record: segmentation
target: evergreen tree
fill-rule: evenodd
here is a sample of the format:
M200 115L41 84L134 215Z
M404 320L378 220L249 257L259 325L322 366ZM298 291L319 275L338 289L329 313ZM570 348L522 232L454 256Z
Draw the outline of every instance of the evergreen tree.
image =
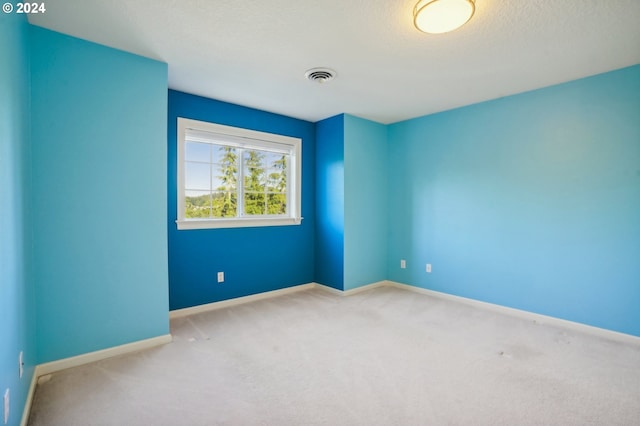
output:
M279 159L274 161L272 167L272 172L269 176L270 185L269 186L268 203L267 214L286 214L286 195L287 183L286 156L282 155Z
M252 215L261 215L266 213L265 202L265 183L264 181L265 169L263 164L264 154L259 151L253 150L246 150L245 155L244 200L244 208L245 214Z
M238 169L236 148L225 146L218 148L223 155L219 165L219 169L220 175L218 175L222 183L217 189L218 193L214 196L213 203L213 217L235 217L237 213L237 179Z

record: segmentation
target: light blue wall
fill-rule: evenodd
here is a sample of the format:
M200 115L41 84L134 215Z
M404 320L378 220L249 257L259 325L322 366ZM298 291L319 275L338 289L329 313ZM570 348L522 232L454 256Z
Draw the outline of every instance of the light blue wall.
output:
M344 233L345 229L344 212L345 207L344 198L344 115L338 115L316 123L316 185L315 190L316 204L315 265L315 282L341 290L344 290Z
M390 159L393 172L390 182L390 234L389 275L391 280L640 336L640 134L640 66L633 67L511 97L390 125ZM402 257L408 260L408 268L402 271L397 264ZM433 263L433 274L424 273L426 262Z
M9 425L19 425L33 372L36 356L34 295L30 272L30 231L28 226L29 160L30 141L29 130L29 31L26 16L1 13L0 18L0 396L9 388L11 397ZM18 358L20 351L24 351L25 374L19 379ZM0 405L0 417L3 410Z
M169 249L170 297L171 309L183 308L312 282L314 277L314 253L315 201L314 197L315 175L315 136L313 123L263 111L169 90L168 165L168 219ZM302 138L302 225L250 228L189 230L178 231L175 222L177 215L177 116L294 137ZM225 283L218 284L216 277L218 271L225 272Z
M45 362L102 349L168 333L168 289L166 215L167 196L166 191L167 68L165 64L32 26L32 100L34 277L37 291L38 362Z
M347 290L387 279L388 238L388 173L387 126L345 114L344 122L344 289Z

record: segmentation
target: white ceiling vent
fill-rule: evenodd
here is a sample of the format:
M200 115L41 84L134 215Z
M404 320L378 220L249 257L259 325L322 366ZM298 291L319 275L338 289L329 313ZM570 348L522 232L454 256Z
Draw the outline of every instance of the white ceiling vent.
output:
M305 73L305 77L311 81L319 83L325 83L335 78L336 74L333 70L326 68L312 68Z

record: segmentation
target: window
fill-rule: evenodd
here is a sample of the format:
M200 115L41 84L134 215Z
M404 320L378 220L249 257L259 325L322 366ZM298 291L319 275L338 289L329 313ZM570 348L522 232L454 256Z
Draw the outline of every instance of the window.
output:
M182 118L178 118L178 188L177 223L178 229L190 229L296 225L301 223L301 139Z

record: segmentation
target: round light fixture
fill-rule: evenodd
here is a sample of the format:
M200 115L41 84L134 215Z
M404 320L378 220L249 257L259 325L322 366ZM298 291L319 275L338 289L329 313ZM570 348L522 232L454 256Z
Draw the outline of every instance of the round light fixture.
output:
M436 34L445 33L456 29L460 27L470 20L475 11L475 7L474 0L420 0L416 5L414 9L414 25L421 31L427 33Z

